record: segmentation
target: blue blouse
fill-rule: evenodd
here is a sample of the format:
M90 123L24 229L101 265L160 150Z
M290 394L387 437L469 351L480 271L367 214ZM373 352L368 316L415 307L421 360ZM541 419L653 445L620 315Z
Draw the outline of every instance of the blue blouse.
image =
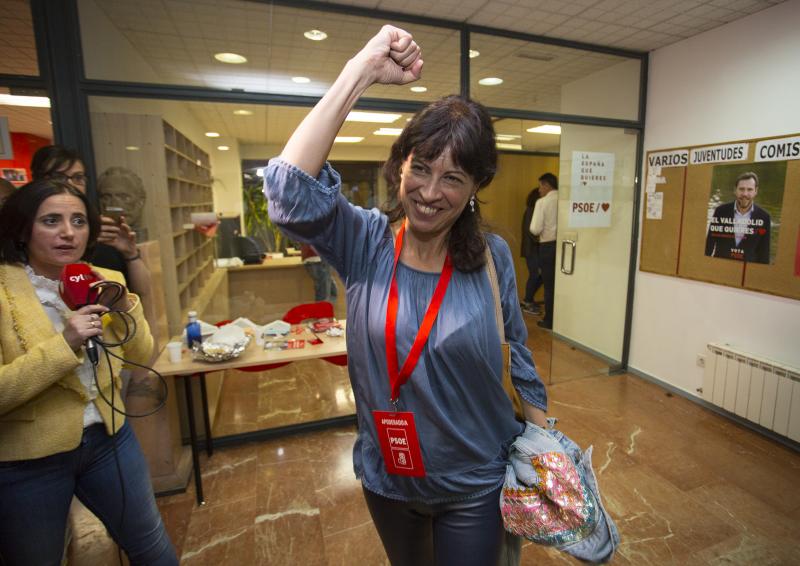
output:
M354 448L354 471L368 490L392 499L433 503L462 499L487 493L503 484L508 446L525 427L514 419L512 406L502 387L502 357L490 281L485 269L465 274L455 269L436 320L415 370L400 392L398 410L413 412L427 476L420 478L390 475L385 470L371 411L392 410L385 352L385 318L394 257L394 241L388 218L376 209L366 210L350 204L340 192L340 176L327 162L316 179L294 166L274 158L265 171L264 184L271 220L294 240L312 244L322 258L332 265L344 280L347 293L347 345L349 374L357 405L358 435ZM507 338L512 350L511 373L515 387L526 401L545 411L547 406L547 395L525 344L528 334L519 308L512 257L508 245L498 235L486 234L496 264ZM397 353L400 366L406 358L431 299L440 274L419 271L399 263L397 271L399 302L397 321Z

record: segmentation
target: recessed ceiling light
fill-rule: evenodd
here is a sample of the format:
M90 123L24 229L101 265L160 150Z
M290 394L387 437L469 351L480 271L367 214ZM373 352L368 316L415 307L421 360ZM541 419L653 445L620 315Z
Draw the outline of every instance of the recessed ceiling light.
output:
M549 124L545 124L537 127L529 128L525 131L533 133L550 134L561 135L561 127L558 125Z
M244 116L248 116L253 115L253 111L245 109L238 109L233 111L234 116L235 115Z
M360 142L365 138L354 136L336 136L334 142L335 143L358 143Z
M469 52L469 57L470 59L478 57L480 54L480 52L476 50L472 49L470 49Z
M297 76L296 77L292 77L292 81L299 84L306 84L311 82L311 79L307 77Z
M417 93L422 93L428 91L427 87L421 86L420 86L409 87L411 91Z
M128 145L130 146L125 146L125 149L129 151L138 151L140 148L138 146L132 145Z
M496 147L499 149L514 150L522 150L522 145L520 144L504 143L496 143Z
M303 34L306 38L315 41L322 41L328 37L327 33L323 31L315 29L307 31Z
M385 127L373 132L374 135L389 136L396 136L402 134L402 128L385 128Z
M227 151L231 148L230 147L225 145L221 145L217 147L218 150L223 151Z
M215 138L220 137L220 134L217 132L210 131L205 133L205 136L212 138Z
M221 62L232 64L242 64L247 62L247 58L239 54L233 53L221 52L223 53L216 53L214 56L215 59Z
M479 84L485 86L494 86L499 85L503 83L503 79L495 77L486 77L478 81Z
M496 138L497 141L512 141L516 139L520 139L522 135L506 134L496 134L495 138Z
M0 104L5 105L18 106L35 107L50 108L50 100L48 97L30 96L25 96L6 94L0 94Z
M402 116L399 114L395 114L378 112L351 111L346 118L346 121L382 123L392 123Z

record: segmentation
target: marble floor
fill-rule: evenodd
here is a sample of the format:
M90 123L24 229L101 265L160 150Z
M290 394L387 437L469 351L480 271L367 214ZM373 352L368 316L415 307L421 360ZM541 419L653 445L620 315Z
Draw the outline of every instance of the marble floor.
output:
M549 390L551 414L559 418L559 427L583 446L594 445L594 465L608 510L618 524L623 542L611 563L639 565L800 565L800 454L629 373L608 377L605 363L541 332L530 317L530 343ZM210 459L203 456L202 469L207 505L196 507L192 485L184 494L161 498L157 501L183 565L240 565L367 566L388 564L353 474L351 452L356 430L350 426L217 450ZM354 411L346 370L321 361L292 365L264 374L239 374L226 381L214 434L227 434ZM117 564L117 553L98 523L84 509L75 509L75 535L68 563L78 565ZM559 552L527 543L523 549L522 565L579 563Z

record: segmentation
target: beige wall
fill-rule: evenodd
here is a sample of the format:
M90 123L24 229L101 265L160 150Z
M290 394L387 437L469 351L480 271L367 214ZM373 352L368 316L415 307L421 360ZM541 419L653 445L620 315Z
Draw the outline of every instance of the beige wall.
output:
M214 202L214 210L227 216L243 215L241 157L239 151L239 143L234 141L224 143L231 148L227 151L220 151L214 147L211 151L212 171L213 179L212 183Z

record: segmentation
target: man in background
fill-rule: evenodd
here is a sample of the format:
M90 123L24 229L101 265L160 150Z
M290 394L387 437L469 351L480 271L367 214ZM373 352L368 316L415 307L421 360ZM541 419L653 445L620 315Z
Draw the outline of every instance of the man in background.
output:
M521 302L522 309L525 313L537 315L541 312L535 300L535 295L542 283L539 264L539 239L530 232L530 226L536 202L540 197L538 186L530 191L526 199L526 208L522 218L521 249L521 257L525 258L528 271L528 276L525 287L523 300Z
M770 264L770 241L771 219L769 214L753 202L758 194L759 180L755 172L745 172L737 177L734 192L735 200L721 205L715 208L708 229L705 251L706 256L731 259L748 262Z
M539 189L540 199L536 202L531 221L530 228L531 234L539 237L539 256L540 268L545 291L545 314L543 320L538 322L538 326L547 329L552 329L553 321L554 293L556 258L557 211L558 201L558 179L554 174L547 172L539 178Z

